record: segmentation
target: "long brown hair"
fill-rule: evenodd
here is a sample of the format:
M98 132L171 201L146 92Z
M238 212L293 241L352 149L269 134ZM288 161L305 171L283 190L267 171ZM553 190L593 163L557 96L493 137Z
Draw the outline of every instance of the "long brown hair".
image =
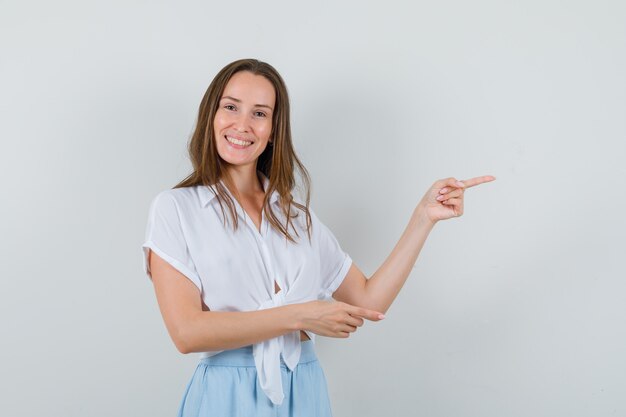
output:
M246 71L265 77L275 87L275 108L272 119L272 128L273 146L268 145L258 159L256 169L262 172L269 180L263 204L263 209L270 224L290 241L296 243L288 231L290 223L296 235L300 236L290 220L298 216L297 211L292 215L291 206L303 211L306 216L307 233L310 239L311 218L309 210L310 194L310 178L307 170L297 157L293 146L290 125L290 107L286 85L276 69L269 64L255 59L239 59L227 65L219 71L209 86L200 104L196 126L188 145L188 151L193 167L193 172L173 188L187 187L201 185L214 186L226 227L226 217L223 202L228 206L233 223L233 229L237 230L238 222L234 202L219 180L223 178L226 183L231 184L226 169L226 163L218 154L213 126L213 122L225 87L232 76L237 72ZM296 185L294 174L295 166L300 170L306 197L304 205L295 201L291 193ZM279 193L281 210L286 220L285 225L281 224L269 203L269 198L275 189Z

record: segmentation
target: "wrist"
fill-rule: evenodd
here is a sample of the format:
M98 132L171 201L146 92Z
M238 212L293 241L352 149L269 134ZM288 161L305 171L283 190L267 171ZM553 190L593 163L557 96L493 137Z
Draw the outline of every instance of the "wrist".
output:
M302 303L292 304L286 305L287 326L290 331L294 331L303 330L302 309Z
M431 228L438 222L430 218L427 214L426 207L421 204L418 204L415 209L411 217L411 221L419 225L424 227Z

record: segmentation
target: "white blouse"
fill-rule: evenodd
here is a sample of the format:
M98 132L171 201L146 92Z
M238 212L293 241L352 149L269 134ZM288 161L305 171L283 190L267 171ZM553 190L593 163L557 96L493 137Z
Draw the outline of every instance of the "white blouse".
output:
M206 306L213 311L252 311L321 299L329 299L344 279L352 263L350 256L343 251L331 231L321 222L310 207L312 226L310 244L306 230L306 219L303 212L297 208L298 217L291 220L298 232L299 238L289 229L297 244L292 243L270 225L263 211L260 231L233 196L239 222L237 231L233 232L229 211L224 203L224 209L229 222L224 226L220 206L213 192L208 187L199 185L165 190L156 195L150 206L144 243L142 245L142 256L145 273L152 279L147 259L149 248L197 285ZM300 359L300 331L293 332L254 344L253 351L260 386L274 404L282 404L283 398L280 364L280 354L292 372ZM270 197L270 203L282 225L285 219L279 207L279 193L275 190ZM212 356L222 351L200 352L200 358ZM269 183L268 178L259 171L265 191ZM282 290L275 294L274 280ZM313 342L316 334L307 331L308 335Z

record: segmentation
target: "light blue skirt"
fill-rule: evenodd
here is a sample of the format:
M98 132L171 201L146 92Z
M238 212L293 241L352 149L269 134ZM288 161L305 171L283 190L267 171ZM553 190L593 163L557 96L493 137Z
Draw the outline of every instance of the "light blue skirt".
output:
M284 399L280 406L274 405L265 394L259 385L251 346L225 351L213 356L201 359L186 389L178 411L178 417L293 417L332 417L325 376L315 353L313 340L301 341L301 354L299 362L292 373L281 358L281 368Z

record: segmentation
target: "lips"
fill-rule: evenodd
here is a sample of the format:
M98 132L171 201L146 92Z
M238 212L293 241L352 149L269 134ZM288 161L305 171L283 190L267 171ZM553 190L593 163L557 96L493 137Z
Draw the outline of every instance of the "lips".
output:
M224 136L228 143L237 148L244 148L249 146L254 142L243 138L229 135Z

